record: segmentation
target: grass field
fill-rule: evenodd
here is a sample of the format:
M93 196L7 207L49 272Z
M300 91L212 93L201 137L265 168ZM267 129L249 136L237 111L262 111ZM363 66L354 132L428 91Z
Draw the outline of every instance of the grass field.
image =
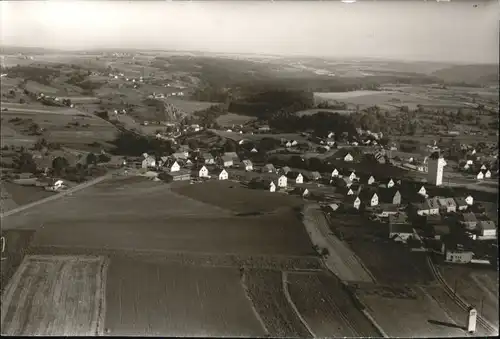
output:
M239 270L232 268L214 268L192 267L167 264L156 264L125 260L112 260L108 271L106 304L107 308L105 325L110 335L203 336L241 336L250 337L263 336L265 332L252 311L251 304L246 297L240 282Z
M308 330L302 322L287 299L283 287L282 273L280 272L261 270L246 270L244 274L244 284L246 291L262 321L267 331L271 337L295 337L308 338L312 337Z
M243 187L239 183L230 181L209 181L199 185L183 185L175 188L174 192L203 202L212 205L237 213L268 212L275 210L282 207L290 207L302 205L302 200L296 197L283 194L278 194L264 190L250 189ZM212 193L217 191L217 195Z
M29 186L25 186L9 182L2 182L2 188L6 190L11 197L14 202L18 205L23 205L51 196L56 193L47 191L42 187Z
M14 218L8 217L3 220L3 227L27 229L38 228L41 222L45 226L37 232L34 241L35 246L50 246L68 248L109 249L138 251L165 252L227 253L281 255L315 255L309 239L300 221L292 213L285 210L279 213L255 216L235 216L219 208L173 193L167 185L146 180L137 182L130 181L121 185L117 181L105 182L70 196L33 208L27 213L22 212Z
M256 120L254 119L256 118L249 116L241 115L232 113L227 113L229 114L222 115L217 118L216 121L218 124L224 127L230 127L233 125L242 125L250 121Z
M54 95L60 91L57 88L49 86L33 81L29 80L26 85L26 89L31 92L36 93L42 93L46 95Z
M103 259L96 257L57 257L29 256L24 260L2 295L1 332L5 335L60 335L64 336L79 335L96 335L100 333L102 320L101 308L104 295L102 277L101 273L105 264Z
M181 99L169 97L169 98L164 99L162 100L173 105L181 110L187 114L191 114L197 111L200 111L209 108L209 107L214 105L218 105L219 103L204 102L200 101L196 101L185 99Z
M319 112L332 113L332 114L335 113L342 115L348 115L353 113L356 111L348 110L342 110L324 109L316 108L314 109L310 109L296 112L295 114L299 116L310 115L311 115L315 114Z
M292 299L298 310L313 332L316 337L377 337L380 335L377 330L365 316L362 312L357 309L352 300L336 277L323 273L287 273L288 287Z
M404 294L395 294L392 296L377 294L357 292L359 298L367 308L367 310L375 320L384 330L389 337L458 337L465 336L466 332L461 328L464 324L457 324L443 309L440 305L419 287L414 287L410 288L406 288Z

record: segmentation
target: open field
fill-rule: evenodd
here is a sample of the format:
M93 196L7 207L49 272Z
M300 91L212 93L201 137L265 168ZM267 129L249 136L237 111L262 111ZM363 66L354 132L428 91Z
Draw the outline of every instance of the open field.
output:
M7 190L4 184L4 182L0 182L0 192L1 196L0 207L0 212L2 213L15 208L19 205L13 200L12 196Z
M379 291L372 290L364 292L359 290L357 294L362 303L366 306L368 312L390 337L456 337L465 336L466 332L461 328L464 324L457 324L441 307L437 302L424 292L425 291L416 286L395 289L397 288L386 288Z
M309 326L316 337L377 337L381 335L377 330L353 302L351 298L343 288L339 280L335 277L331 275L323 273L287 273L288 287L291 298L297 309Z
M32 239L34 231L6 231L2 228L1 235L5 240L5 250L2 254L1 267L0 273L1 277L0 286L0 290L3 291L9 280L23 260L25 254L28 253L29 245Z
M28 256L24 260L2 295L1 332L6 335L60 335L64 336L79 335L87 335L91 336L100 334L102 319L102 301L104 296L102 271L106 262L100 257L58 257Z
M265 332L252 311L251 304L246 297L240 282L239 270L232 268L214 268L192 267L169 264L157 264L126 260L112 260L108 271L106 305L106 317L105 326L110 335L203 336L245 336L250 337L263 336Z
M196 101L185 99L180 99L169 97L162 100L168 103L173 105L182 111L189 115L197 111L200 111L208 108L211 106L215 105L219 105L219 103L204 102L200 101Z
M35 201L51 196L55 194L54 192L47 191L42 187L29 186L25 186L9 182L2 182L2 189L5 189L12 199L18 206L28 204Z
M281 272L261 270L245 270L243 280L246 291L270 336L275 337L292 337L311 338L311 334L295 312L292 306L287 299L285 294L283 281Z
M455 265L448 265L442 264L439 268L444 278L452 289L456 289L456 293L467 303L474 306L481 315L493 325L498 326L498 314L499 310L498 297L498 273L494 269L486 268L470 267Z
M282 207L292 207L301 205L302 201L298 197L262 190L245 188L236 182L228 181L209 181L199 185L184 185L174 188L173 191L199 201L238 213L269 212ZM217 194L212 193L217 192Z
M22 212L13 217L4 218L2 226L7 228L36 229L43 222L43 228L39 229L34 240L34 246L99 249L163 252L230 253L280 255L315 255L309 239L301 223L293 213L285 210L275 214L252 216L238 216L232 215L219 208L173 193L168 185L145 180L141 182L128 182L126 186L115 186L116 182L105 182L74 194L31 209L27 212Z
M95 97L77 96L64 96L60 98L63 99L67 99L71 100L71 103L74 104L88 104L99 103L100 99Z
M26 89L31 92L34 93L42 93L46 95L54 95L58 93L59 91L57 88L49 86L33 81L29 80L26 85Z
M256 120L254 119L256 118L249 116L242 115L231 113L227 113L229 114L222 115L217 118L216 121L219 125L224 126L230 127L233 125L242 125L250 121Z

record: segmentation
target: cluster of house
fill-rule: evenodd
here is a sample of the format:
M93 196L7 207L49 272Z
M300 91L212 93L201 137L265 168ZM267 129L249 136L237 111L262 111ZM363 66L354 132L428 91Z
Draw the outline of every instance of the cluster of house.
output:
M460 167L463 171L467 173L474 174L477 180L482 180L486 178L491 178L492 174L490 169L488 169L487 165L483 164L479 167L480 166L474 164L473 160L467 160L461 164Z
M70 100L52 96L48 95L46 95L43 93L38 93L40 94L36 95L36 100L48 105L57 106L65 106L73 108L75 104L72 104Z

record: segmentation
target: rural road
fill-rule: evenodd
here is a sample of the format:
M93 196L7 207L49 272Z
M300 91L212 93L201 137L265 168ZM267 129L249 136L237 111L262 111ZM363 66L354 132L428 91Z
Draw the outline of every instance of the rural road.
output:
M373 283L374 279L350 249L344 243L331 233L327 220L317 204L312 205L305 205L303 213L303 220L304 224L313 244L319 247L328 249L329 253L324 259L325 263L329 270L343 281L358 282L368 282Z
M20 212L25 210L39 205L45 203L58 199L67 195L70 195L78 191L96 184L105 180L111 178L115 171L108 173L105 175L83 183L73 187L67 190L40 200L24 205L18 207L4 213L0 214L0 219Z

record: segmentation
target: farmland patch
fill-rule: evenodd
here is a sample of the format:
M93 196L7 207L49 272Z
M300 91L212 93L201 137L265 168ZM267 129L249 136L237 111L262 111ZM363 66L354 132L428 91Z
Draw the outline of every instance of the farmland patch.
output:
M411 289L407 297L393 297L398 293L389 295L375 295L368 293L359 292L358 296L362 302L366 307L368 312L390 337L432 337L465 336L465 331L461 328L463 324L456 324L452 318L443 310L437 302L428 295L421 289L417 287Z
M60 257L28 256L24 260L2 295L2 303L1 326L2 334L9 335L61 335L65 336L78 335L98 335L100 328L102 300L104 296L101 273L105 262L101 257Z
M14 202L18 205L24 205L54 195L55 193L50 191L46 191L43 187L25 186L9 182L3 182L2 186L8 193L11 197Z
M250 116L241 115L232 113L228 113L220 116L216 119L216 121L219 125L223 126L227 126L229 127L233 125L243 125L251 121L255 120L255 118Z
M244 285L247 291L248 295L264 324L269 335L273 337L294 337L311 338L312 336L302 322L291 306L286 297L283 287L282 273L273 271L261 270L245 270L244 277Z
M316 337L376 337L380 335L377 330L356 306L337 278L324 273L288 273L288 287L292 299L298 310L313 332Z
M113 259L109 268L106 302L107 308L105 325L111 335L199 336L241 336L252 337L263 336L265 333L255 316L240 284L240 276L237 269L192 267L170 264L157 264Z
M269 212L282 207L293 207L301 205L302 201L296 197L283 194L269 192L264 190L257 190L245 188L238 183L230 181L212 181L197 185L183 185L174 189L175 192L194 199L238 213L261 212ZM213 194L213 192L218 192L218 194Z

